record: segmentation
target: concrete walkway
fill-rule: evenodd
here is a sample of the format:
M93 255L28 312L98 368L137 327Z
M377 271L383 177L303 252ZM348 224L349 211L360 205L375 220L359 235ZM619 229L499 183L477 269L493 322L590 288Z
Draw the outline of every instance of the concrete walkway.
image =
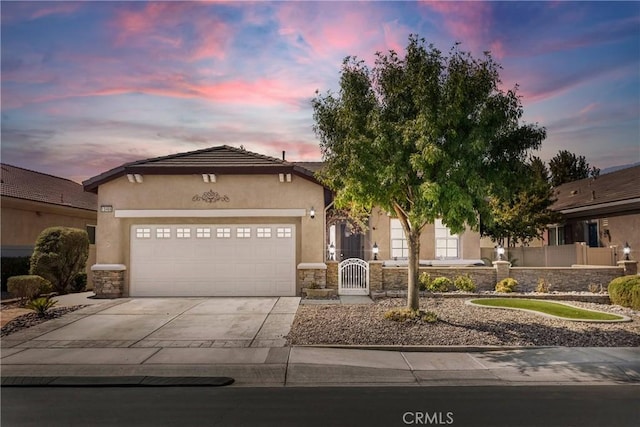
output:
M511 385L640 384L640 348L584 348L550 347L505 349L491 348L440 347L388 348L284 347L284 334L288 333L298 302L298 298L214 299L192 298L142 299L98 300L94 305L3 338L0 359L2 380L31 377L111 377L153 376L166 377L230 377L235 379L234 386L414 385L419 386L446 385ZM223 340L210 339L220 333ZM203 332L209 338L202 341Z

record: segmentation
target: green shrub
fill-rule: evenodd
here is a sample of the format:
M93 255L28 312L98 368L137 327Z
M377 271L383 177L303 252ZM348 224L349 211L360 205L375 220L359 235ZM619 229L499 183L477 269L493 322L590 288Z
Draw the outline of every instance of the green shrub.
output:
M81 292L85 291L87 284L87 275L85 271L82 271L77 274L71 284L70 288L72 292ZM312 285L315 286L315 283Z
M433 312L421 310L413 310L404 306L403 308L394 308L389 310L384 313L384 319L400 322L411 321L420 321L428 323L433 323L437 321L437 315Z
M518 285L518 283L515 279L511 278L507 278L502 280L496 284L495 289L496 292L507 293L514 292L515 290Z
M476 286L474 282L471 277L467 274L455 277L453 283L456 289L466 292L476 292Z
M419 290L421 291L425 291L430 287L431 283L431 278L429 274L425 272L424 272L420 274L419 279Z
M15 276L8 279L8 291L15 297L20 299L23 304L26 301L37 297L41 294L51 292L51 283L40 276L34 275L25 275L21 276Z
M1 271L1 291L7 291L7 283L9 278L14 276L29 275L29 267L30 257L3 257L0 259Z
M49 297L40 297L32 299L27 302L26 307L35 311L39 317L45 317L48 310L57 304L57 301L53 300Z
M426 289L432 292L447 292L452 288L453 284L451 280L445 277L440 277L434 278Z
M551 286L547 281L545 278L542 277L538 279L536 290L537 293L549 293L551 288Z
M55 291L61 294L67 293L77 274L85 269L89 251L89 241L87 231L79 229L64 227L51 227L42 231L37 240L30 264L30 274L37 274L50 281Z
M617 278L611 281L608 286L609 297L613 304L619 305L632 308L636 310L640 309L640 276L636 275L630 275Z

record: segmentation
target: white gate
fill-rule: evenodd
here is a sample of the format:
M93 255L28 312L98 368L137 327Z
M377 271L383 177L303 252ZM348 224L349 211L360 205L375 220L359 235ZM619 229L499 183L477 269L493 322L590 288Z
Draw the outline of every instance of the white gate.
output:
M369 295L369 266L367 262L361 259L355 258L349 258L339 263L338 274L339 295Z

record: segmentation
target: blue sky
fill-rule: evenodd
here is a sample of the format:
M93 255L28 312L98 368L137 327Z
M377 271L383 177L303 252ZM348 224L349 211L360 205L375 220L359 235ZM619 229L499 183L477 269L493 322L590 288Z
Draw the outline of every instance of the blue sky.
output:
M190 2L1 2L2 100L2 162L81 181L128 161L227 144L277 157L286 149L288 160L320 160L319 144L313 133L311 101L315 91L336 90L342 58L352 54L372 63L375 51L402 50L413 32L446 53L457 40L477 57L488 49L503 67L501 75L505 90L518 84L527 122L536 122L547 128L548 136L537 155L547 160L563 149L585 156L590 164L602 168L640 161L640 2L237 2L214 1Z

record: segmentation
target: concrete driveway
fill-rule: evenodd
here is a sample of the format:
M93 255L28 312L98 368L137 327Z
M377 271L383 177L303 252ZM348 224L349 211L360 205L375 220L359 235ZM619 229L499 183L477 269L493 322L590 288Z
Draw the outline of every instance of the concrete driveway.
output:
M8 340L18 339L22 341L17 347L44 348L83 348L87 347L96 348L114 347L125 348L180 347L184 348L203 347L283 347L300 301L299 297L221 297L217 298L130 298L107 301L77 311L62 318L7 336Z

